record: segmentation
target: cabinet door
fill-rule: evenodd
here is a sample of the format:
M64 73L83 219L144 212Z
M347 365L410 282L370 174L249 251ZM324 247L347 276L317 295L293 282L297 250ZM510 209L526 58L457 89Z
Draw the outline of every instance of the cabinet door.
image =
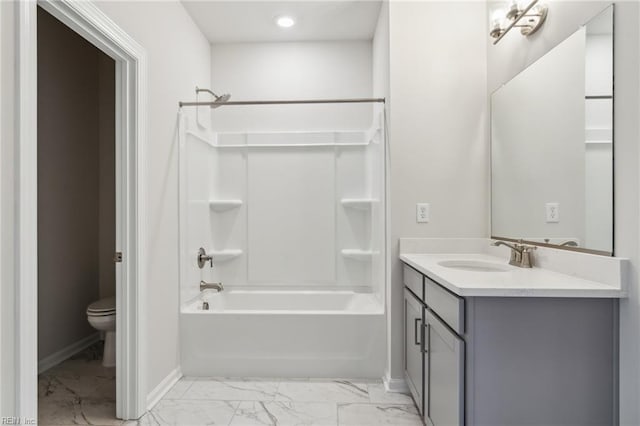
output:
M428 382L424 384L428 391L428 398L425 404L428 408L426 418L429 424L436 426L455 426L464 425L464 341L428 310L425 314L425 349L427 353L425 357L425 366L428 372Z
M423 313L423 306L413 294L405 289L404 307L405 321L405 378L420 412L423 413L424 400L423 395L423 362L422 341L423 335L422 331Z

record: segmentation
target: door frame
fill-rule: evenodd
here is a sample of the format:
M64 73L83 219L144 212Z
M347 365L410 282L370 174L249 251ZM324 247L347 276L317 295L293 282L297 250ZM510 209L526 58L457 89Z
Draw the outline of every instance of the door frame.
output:
M116 357L117 417L124 419L136 419L146 411L146 387L144 381L144 319L143 305L146 273L145 240L145 169L147 60L145 50L92 3L69 0L25 0L16 3L17 45L16 75L17 79L16 107L18 132L17 142L16 211L16 258L15 371L16 411L18 417L37 419L37 300L38 273L37 222L37 6L40 6L114 60L116 65L116 249L123 253L123 262L116 264Z

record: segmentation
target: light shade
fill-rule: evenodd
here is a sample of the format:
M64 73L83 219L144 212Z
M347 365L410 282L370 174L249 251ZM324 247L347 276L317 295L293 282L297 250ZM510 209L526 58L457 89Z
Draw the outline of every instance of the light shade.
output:
M293 27L291 26L295 25L295 20L290 16L280 16L276 18L276 23L279 27L286 28Z

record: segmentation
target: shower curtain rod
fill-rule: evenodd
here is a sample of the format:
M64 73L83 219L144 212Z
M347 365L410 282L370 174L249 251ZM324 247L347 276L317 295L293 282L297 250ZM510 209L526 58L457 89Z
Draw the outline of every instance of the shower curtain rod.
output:
M230 105L228 106L237 105L273 105L280 104L284 105L297 104L317 104L340 103L385 103L385 98L355 98L351 99L326 99L304 100L276 100L254 101L236 101L218 102L214 101L204 102L179 102L179 107L188 106L221 106Z

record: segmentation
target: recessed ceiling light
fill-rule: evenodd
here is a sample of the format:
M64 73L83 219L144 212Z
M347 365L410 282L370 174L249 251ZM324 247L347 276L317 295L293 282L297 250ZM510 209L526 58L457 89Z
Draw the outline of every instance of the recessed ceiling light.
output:
M280 16L276 18L276 21L277 25L283 28L287 28L291 27L295 24L295 20L290 16Z

